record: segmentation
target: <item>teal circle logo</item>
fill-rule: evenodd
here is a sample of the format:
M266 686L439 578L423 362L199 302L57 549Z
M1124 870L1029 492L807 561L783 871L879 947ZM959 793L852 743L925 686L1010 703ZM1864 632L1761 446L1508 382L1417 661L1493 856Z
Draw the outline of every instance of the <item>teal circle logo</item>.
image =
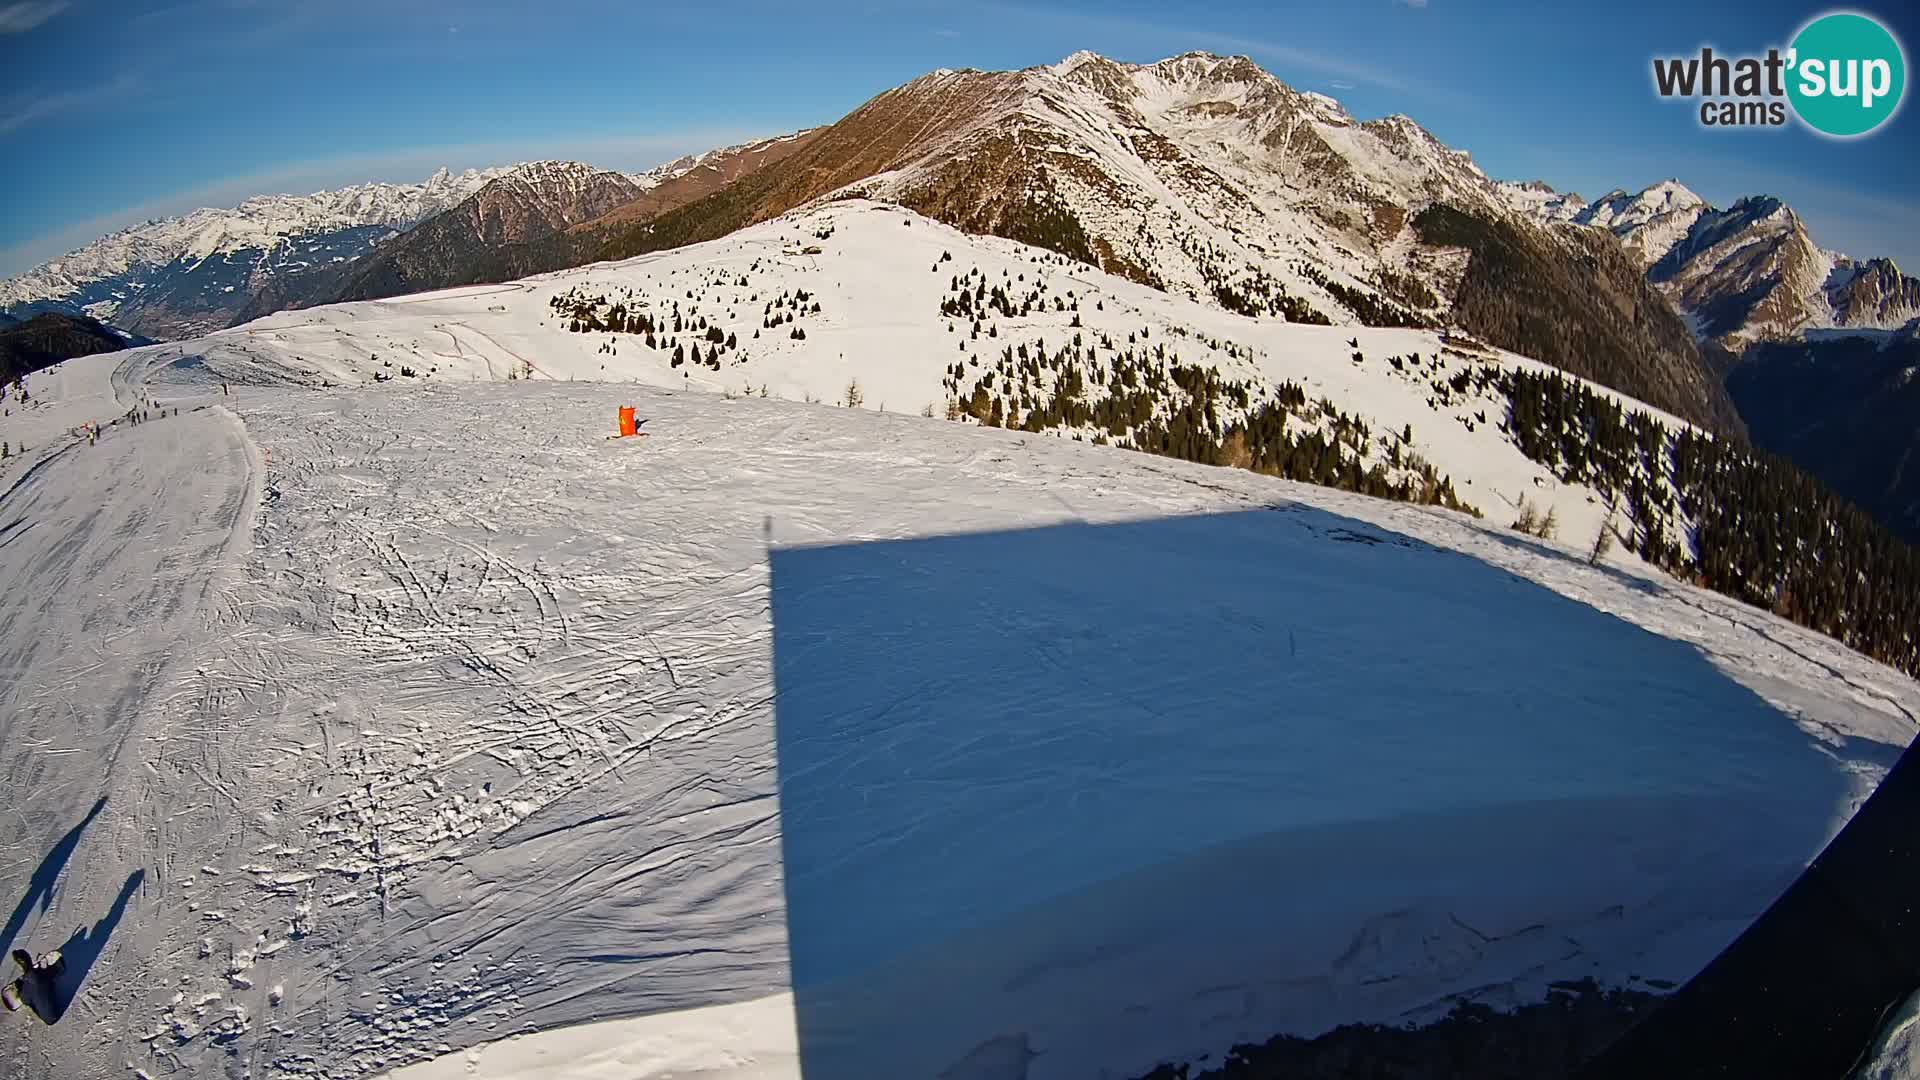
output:
M1881 126L1896 113L1904 96L1906 63L1902 47L1890 31L1874 18L1853 12L1838 12L1817 17L1800 30L1791 43L1787 92L1794 111L1813 130L1832 137L1849 138L1867 134Z

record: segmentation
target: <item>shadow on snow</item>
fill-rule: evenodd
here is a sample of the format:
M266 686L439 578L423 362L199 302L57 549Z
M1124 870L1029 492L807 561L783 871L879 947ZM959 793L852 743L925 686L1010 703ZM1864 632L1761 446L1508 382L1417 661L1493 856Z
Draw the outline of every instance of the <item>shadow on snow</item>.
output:
M83 819L66 832L48 851L30 879L26 892L19 901L0 934L0 959L10 954L13 943L37 904L44 914L51 903L55 887L61 874L76 848L83 833L105 807L107 800L103 795L93 806Z
M56 1023L62 1018L85 984L87 977L124 915L129 902L144 880L144 870L135 870L128 877L107 913L90 927L78 927L59 949L63 967L55 982L55 998L52 1004L54 1014L43 1018L49 1023Z
M1315 508L1289 506L1245 512L771 551L779 782L787 916L802 1065L807 1076L1019 1077L1052 1054L1048 1075L1109 1075L1286 1031L1314 1033L1343 1021L1403 1017L1458 992L1660 958L1696 971L1795 876L1829 836L1848 788L1843 768L1786 717L1712 667L1698 652L1473 559Z

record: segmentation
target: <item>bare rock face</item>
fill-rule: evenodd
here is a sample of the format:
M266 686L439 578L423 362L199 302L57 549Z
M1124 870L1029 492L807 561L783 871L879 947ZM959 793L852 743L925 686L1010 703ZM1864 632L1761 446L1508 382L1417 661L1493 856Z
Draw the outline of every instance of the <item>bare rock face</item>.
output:
M1816 247L1800 217L1776 198L1755 197L1742 200L1726 210L1702 214L1688 233L1649 271L1649 277L1697 319L1703 336L1722 341L1777 337L1823 322L1824 291L1830 259Z
M566 229L604 214L640 196L645 186L628 176L575 162L542 161L516 166L447 211L383 246L353 266L349 278L330 300L371 299L487 281L497 281L567 265L569 252L562 239Z
M1877 258L1861 263L1846 262L1836 267L1827 284L1827 290L1836 326L1888 328L1903 326L1920 317L1920 279L1904 275L1890 259Z

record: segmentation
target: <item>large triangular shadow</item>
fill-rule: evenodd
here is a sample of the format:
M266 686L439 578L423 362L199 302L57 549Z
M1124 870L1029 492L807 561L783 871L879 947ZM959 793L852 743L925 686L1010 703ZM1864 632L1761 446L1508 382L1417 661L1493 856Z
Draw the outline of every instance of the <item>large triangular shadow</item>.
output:
M778 550L771 553L778 757L788 929L802 1066L807 1076L998 1077L1143 1072L1159 1059L1359 1019L1391 1019L1465 988L1496 998L1505 983L1587 972L1698 970L1820 850L1851 790L1846 764L1687 645L1656 635L1479 561L1316 508L1287 506L1255 511Z

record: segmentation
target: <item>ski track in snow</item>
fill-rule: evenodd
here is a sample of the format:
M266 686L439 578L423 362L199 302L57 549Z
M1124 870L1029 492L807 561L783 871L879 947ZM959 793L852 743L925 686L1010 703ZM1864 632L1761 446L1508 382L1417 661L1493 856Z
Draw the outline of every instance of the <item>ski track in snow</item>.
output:
M1070 441L902 416L627 385L537 383L315 388L239 385L225 398L202 369L166 369L178 347L72 361L31 378L39 403L6 422L33 451L0 473L0 658L8 815L0 816L0 904L26 893L42 859L103 795L108 803L73 844L50 907L25 912L18 940L42 952L102 918L131 874L144 875L67 1017L51 1029L8 1018L0 1058L20 1076L363 1077L461 1049L406 1076L797 1075L788 886L817 889L828 864L784 867L781 788L780 708L864 735L803 759L879 801L941 777L873 771L925 747L927 703L1010 669L988 702L1054 701L1139 614L1123 575L1112 597L1074 591L1044 569L981 570L977 596L893 541L1069 525L1125 538L1130 524L1241 512L1247 540L1206 549L1204 571L1150 531L1117 550L1173 575L1153 596L1235 571L1262 582L1288 560L1383 558L1400 594L1330 578L1328 598L1379 604L1370 637L1352 637L1353 611L1193 611L1159 663L1129 652L1147 705L1179 689L1173 730L1242 708L1230 688L1210 700L1193 675L1244 666L1222 642L1347 658L1361 684L1447 686L1446 634L1400 635L1401 614L1446 597L1405 560L1545 589L1645 629L1770 706L1776 729L1702 724L1661 768L1596 774L1592 797L1620 799L1568 827L1638 812L1627 794L1729 800L1781 828L1728 859L1692 850L1732 828L1702 813L1675 836L1594 834L1619 849L1622 892L1540 853L1535 874L1578 882L1569 898L1458 882L1428 898L1392 894L1392 873L1356 864L1351 888L1298 890L1253 916L1180 887L1218 879L1219 852L1177 849L1150 867L1118 860L941 941L917 939L865 974L869 995L802 997L797 1014L860 1026L931 970L961 999L972 978L996 978L1025 1015L956 1009L883 1050L972 1062L970 1076L1068 1076L1096 1050L1108 1075L1268 1033L1287 1014L1303 1026L1427 1016L1459 994L1508 1003L1578 974L1683 980L1752 917L1858 806L1914 731L1915 683L1786 622L1628 563L1590 568L1579 551L1457 515ZM1064 822L1113 794L1165 792L1145 758L1052 778L990 769L1002 729L983 725L928 769L984 767L953 828L998 797L1060 799ZM1110 880L1233 926L1311 927L1309 949L1275 931L1264 978L1209 986L1207 929L1081 891ZM967 634L917 642L940 618L856 622L880 607L894 575L957 607L1000 614L1032 672ZM1037 1006L1083 979L1137 989L1141 970L1165 973L1167 999L1106 1001L1122 1017L1148 1005L1184 1030L1090 1031ZM878 882L922 836L967 849L933 806L853 823L843 865ZM1409 776L1329 776L1317 823L1357 829L1411 797ZM455 354L501 378L526 338L429 313ZM1635 702L1555 698L1556 687L1518 670L1498 693L1626 731ZM784 601L814 619L796 640L836 663L776 680L774 610ZM858 559L777 598L769 550ZM144 391L181 414L107 429L93 446L60 433L117 415ZM1475 829L1512 828L1512 843L1541 843L1522 820L1433 829L1435 852L1474 858ZM1216 836L1208 844L1276 844L1274 859L1317 857L1326 832ZM865 650L940 660L872 673L864 700L842 661ZM1199 791L1230 790L1261 775L1227 753L1210 758ZM229 334L220 371L272 375L273 360ZM606 441L616 404L639 403L650 438ZM1373 735L1426 761L1447 746L1387 727ZM1041 1056L994 1070L1012 1022ZM1086 859L1062 857L1006 895L1065 876ZM1089 685L1088 721L1128 711ZM1819 787L1757 795L1787 777L1821 777ZM1008 834L1045 860L1047 835ZM1500 734L1475 712L1460 731Z
M0 478L0 581L6 581L0 627L0 717L5 717L5 877L10 886L40 875L36 863L103 798L50 905L21 912L14 944L78 955L81 931L107 916L116 893L140 875L131 913L107 941L109 950L58 1027L47 1033L10 1027L3 1058L34 1070L60 1062L62 1071L120 1037L137 985L156 976L153 954L119 949L119 940L170 936L157 899L186 878L210 844L215 852L238 829L232 733L198 720L178 696L182 664L220 650L237 614L228 603L226 570L245 546L257 472L251 448L234 414L191 399L158 407L183 409L177 416L109 427L96 444L54 433L85 420L106 420L139 400L110 362L72 364L40 385L56 399L36 425L45 438L28 465Z

